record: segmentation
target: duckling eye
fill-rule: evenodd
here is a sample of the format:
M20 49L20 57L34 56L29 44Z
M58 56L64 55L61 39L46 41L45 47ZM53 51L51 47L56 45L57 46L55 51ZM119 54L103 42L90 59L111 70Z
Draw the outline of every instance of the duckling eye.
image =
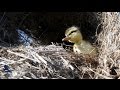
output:
M67 35L70 35L75 32L77 32L77 30L75 31L73 31Z

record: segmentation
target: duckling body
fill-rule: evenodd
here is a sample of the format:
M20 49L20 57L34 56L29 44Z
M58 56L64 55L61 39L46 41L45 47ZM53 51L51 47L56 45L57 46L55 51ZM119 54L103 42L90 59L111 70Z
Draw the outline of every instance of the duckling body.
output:
M96 48L92 46L90 42L83 40L83 38L81 32L80 32L78 27L73 26L73 27L68 28L65 33L65 35L66 37L61 40L64 41L68 41L74 43L73 48L74 53L77 54L82 54L80 53L84 54L88 54L92 56L96 55L97 54L96 49Z
M75 43L73 46L73 51L77 54L83 53L84 54L91 54L95 55L96 54L96 50L90 43L86 41L82 41L79 45L79 43Z

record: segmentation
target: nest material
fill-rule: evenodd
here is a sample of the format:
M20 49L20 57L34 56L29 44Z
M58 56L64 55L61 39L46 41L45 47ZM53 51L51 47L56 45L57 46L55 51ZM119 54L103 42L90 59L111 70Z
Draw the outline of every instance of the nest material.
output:
M70 52L66 52L66 51L62 46L50 45L48 46L44 46L34 47L30 46L24 47L26 46L20 46L16 48L1 48L1 50L0 55L1 53L0 62L0 72L1 70L0 78L5 79L42 79L71 79L80 78L78 79L86 78L93 78L94 74L90 77L89 74L91 75L89 71L87 71L87 65L84 60L83 57L79 56L75 56L74 54ZM82 64L82 68L81 66Z
M119 71L120 65L119 67L120 57L120 13L118 12L103 12L102 15L101 21L101 25L103 30L101 32L98 36L98 41L100 46L99 51L99 59L100 67L102 68L101 70L102 74L112 78L112 75L118 76L119 78Z

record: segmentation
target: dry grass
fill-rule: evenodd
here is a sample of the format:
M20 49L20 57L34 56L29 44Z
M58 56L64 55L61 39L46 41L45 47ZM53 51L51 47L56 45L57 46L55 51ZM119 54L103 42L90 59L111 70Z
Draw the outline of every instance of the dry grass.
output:
M91 72L89 72L88 68L92 67L88 64L86 64L83 57L75 55L75 54L71 52L67 52L62 46L50 45L46 46L40 46L36 47L28 46L21 46L14 48L1 48L1 50L0 55L1 53L0 62L0 69L1 73L0 74L0 78L5 79L71 79L80 78L78 79L87 78L94 78L94 75L91 74ZM89 66L91 67L88 67Z
M30 46L21 46L13 48L1 47L0 50L0 78L5 79L76 79L74 78L83 79L112 79L119 78L120 72L120 64L119 66L120 60L120 25L120 14L117 12L103 12L101 17L97 17L101 19L101 22L98 26L98 28L101 27L101 31L97 36L97 31L96 33L98 45L98 57L92 59L98 61L99 65L96 66L94 61L90 63L89 63L84 60L89 59L80 55L76 55L73 53L69 51L67 51L61 46L54 45L54 44L46 46L34 46L36 47Z
M120 58L120 13L116 12L103 12L102 15L102 21L101 19L102 29L103 29L99 35L98 36L98 41L100 46L99 51L99 58L98 58L100 65L101 70L100 70L102 74L108 77L113 78L115 76L119 77L119 68L120 68L119 64L120 60L119 62Z

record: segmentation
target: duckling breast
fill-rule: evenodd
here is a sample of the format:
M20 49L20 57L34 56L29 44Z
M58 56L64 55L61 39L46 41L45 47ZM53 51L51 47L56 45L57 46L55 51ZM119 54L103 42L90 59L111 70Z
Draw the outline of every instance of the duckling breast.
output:
M81 54L82 52L78 45L76 44L73 45L73 50L75 54Z

